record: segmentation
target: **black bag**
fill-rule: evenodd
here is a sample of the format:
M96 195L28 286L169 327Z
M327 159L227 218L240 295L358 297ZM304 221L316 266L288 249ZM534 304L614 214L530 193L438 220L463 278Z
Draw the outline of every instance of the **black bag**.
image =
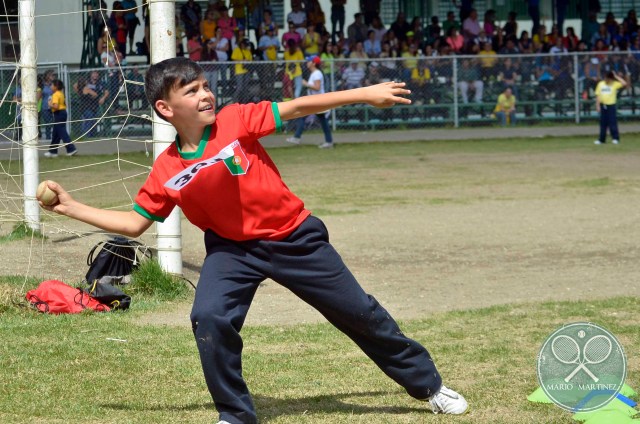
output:
M89 287L82 289L82 290L102 304L109 306L113 310L125 310L129 308L131 301L131 297L116 287L111 284L102 282L98 280L94 280L93 283L89 283Z
M139 242L120 236L116 236L105 241L97 243L90 251L87 258L87 264L89 268L84 280L91 285L94 281L99 280L115 284L128 284L131 272L137 267L141 259L152 257L150 249ZM102 247L94 258L94 255L100 245Z

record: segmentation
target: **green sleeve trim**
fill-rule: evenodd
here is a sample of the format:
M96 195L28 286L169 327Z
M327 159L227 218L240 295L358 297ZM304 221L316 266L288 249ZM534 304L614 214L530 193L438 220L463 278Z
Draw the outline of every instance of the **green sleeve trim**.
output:
M279 111L277 102L272 102L272 109L274 117L275 122L276 132L282 132L282 122Z
M153 215L149 213L137 204L134 204L133 209L133 210L141 215L146 218L157 222L164 222L166 218L154 215Z

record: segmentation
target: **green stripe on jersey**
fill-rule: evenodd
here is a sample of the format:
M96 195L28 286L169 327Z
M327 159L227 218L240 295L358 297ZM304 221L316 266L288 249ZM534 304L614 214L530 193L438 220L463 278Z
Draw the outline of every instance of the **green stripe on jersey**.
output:
M275 122L276 132L282 132L282 122L279 111L277 102L272 102L272 109L274 117Z
M146 218L157 222L164 222L166 218L150 214L140 206L139 205L134 203L133 210L141 215Z

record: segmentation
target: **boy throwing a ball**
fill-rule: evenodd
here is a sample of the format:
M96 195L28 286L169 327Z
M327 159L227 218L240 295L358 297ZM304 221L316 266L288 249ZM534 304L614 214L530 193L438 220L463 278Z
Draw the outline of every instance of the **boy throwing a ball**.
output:
M465 398L445 387L430 355L423 346L403 334L397 324L375 298L365 293L329 242L327 229L284 184L275 165L259 142L260 138L281 129L282 122L354 103L365 103L377 107L388 107L397 103L410 104L403 83L390 82L368 87L303 97L282 103L232 104L215 113L216 102L199 65L185 58L172 58L151 66L146 76L146 95L157 114L177 129L176 141L157 158L147 180L138 193L131 211L100 210L76 201L58 184L51 182L48 187L58 195L58 203L45 208L111 232L137 238L156 221L163 221L177 205L188 220L203 230L207 253L201 271L191 315L192 325L207 385L219 414L220 424L257 424L257 415L241 369L242 340L240 333L251 302L260 283L267 278L271 278L320 311L331 323L350 337L383 372L399 384L414 398L427 401L435 412L461 414L468 410Z

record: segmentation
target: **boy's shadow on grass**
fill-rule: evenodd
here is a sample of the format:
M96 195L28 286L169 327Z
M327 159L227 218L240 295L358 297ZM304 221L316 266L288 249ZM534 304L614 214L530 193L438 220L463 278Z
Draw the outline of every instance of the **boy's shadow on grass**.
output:
M350 398L376 396L383 396L390 393L383 391L368 391L362 392L313 396L307 397L279 399L261 395L253 396L260 422L267 422L282 416L294 416L318 413L378 414L382 413L389 414L406 414L416 412L422 413L430 411L425 402L425 407L397 406L374 406L360 405L343 401L342 398ZM171 405L146 407L143 405L134 407L123 403L109 403L100 405L100 407L117 410L162 411L174 411L179 412L206 409L213 409L213 403L194 403L181 406ZM407 397L408 402L411 402L411 398Z
M312 396L306 397L278 399L260 395L254 396L254 400L259 417L262 421L267 422L278 417L289 415L296 416L305 414L324 413L373 414L404 414L428 411L427 404L424 408L407 406L377 405L372 406L359 404L344 400L344 398L351 398L389 395L386 391L367 391L361 392ZM408 404L412 401L407 395Z

